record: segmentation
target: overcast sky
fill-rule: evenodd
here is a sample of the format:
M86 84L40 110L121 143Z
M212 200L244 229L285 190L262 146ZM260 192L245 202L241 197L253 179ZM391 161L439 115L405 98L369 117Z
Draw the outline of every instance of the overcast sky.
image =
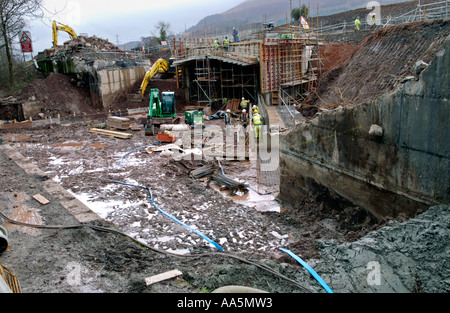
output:
M145 1L127 0L43 0L45 17L41 20L34 20L30 22L28 29L31 33L33 44L34 54L52 46L52 32L51 25L53 20L57 21L72 27L77 34L86 33L90 36L96 35L109 40L114 43L123 43L138 40L143 36L149 36L156 33L155 26L159 20L170 23L172 33L179 33L196 24L203 18L209 15L224 12L245 1L243 0L153 0ZM64 32L59 32L59 44L71 38Z

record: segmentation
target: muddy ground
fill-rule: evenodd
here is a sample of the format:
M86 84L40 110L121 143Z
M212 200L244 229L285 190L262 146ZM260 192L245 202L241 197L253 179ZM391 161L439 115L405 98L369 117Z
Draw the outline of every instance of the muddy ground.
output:
M0 131L3 143L0 153L2 168L0 175L1 192L0 196L1 212L13 220L47 227L59 224L57 229L24 227L2 222L9 232L10 245L7 251L0 255L0 263L15 272L24 293L146 293L206 293L227 285L241 285L276 293L326 292L306 270L279 248L289 249L306 261L320 266L324 278L336 292L377 292L367 288L367 282L347 278L337 279L333 276L334 260L350 253L352 246L346 246L384 228L389 221L377 221L370 214L338 199L301 201L292 207L286 207L276 201L275 195L262 196L250 190L248 194L231 197L226 190L222 190L206 180L198 180L189 176L189 171L203 165L204 161L189 160L176 161L165 153L148 151L144 148L156 142L156 137L145 136L143 131L128 131L134 136L130 139L120 139L89 133L89 124L63 126L55 125L50 129L26 129L11 131ZM121 231L121 234L84 227L64 228L68 225L81 225L57 199L43 187L49 180L55 181L94 211L99 216L98 220L84 223ZM245 183L262 193L278 186L257 186L255 161L224 161L220 162L227 176ZM396 280L408 279L413 288L405 287L381 290L392 292L437 292L448 290L448 285L437 289L417 288L416 278L410 275L404 278L393 270ZM145 278L176 269L184 273L178 278L147 286ZM18 152L32 165L42 170L42 174L26 174L11 155L11 151ZM148 192L140 188L102 180L106 179L150 187L155 205L190 227L186 228L164 214L151 204ZM441 225L433 224L432 229L444 228L444 233L438 232L436 236L444 236L448 221L444 219ZM51 202L43 205L31 197L39 193ZM399 253L409 249L410 243L406 241L397 247ZM323 257L321 250L334 246L336 251ZM445 249L440 245L433 255L439 256ZM436 237L429 236L425 240L445 242ZM343 260L344 264L351 269L351 262ZM210 243L193 230L209 238ZM223 248L222 253L211 241ZM358 275L368 275L364 271Z
M306 259L319 257L316 239L327 238L346 241L346 235L363 234L377 221L358 216L352 207L338 217L334 211L325 209L322 203L302 203L302 211L280 207L273 195L260 196L252 190L247 194L231 197L212 183L189 177L189 171L200 166L204 161L176 161L157 152L148 153L144 148L125 156L129 152L156 142L156 137L145 137L143 131L132 132L133 139L117 139L89 133L87 124L55 126L51 129L31 130L1 133L5 144L20 153L45 172L45 176L29 177L2 152L2 195L3 213L27 223L47 225L69 225L78 223L40 184L49 178L59 183L92 209L103 220L95 223L119 229L155 248L183 255L177 258L143 248L126 238L112 234L96 232L90 229L56 230L25 228L7 224L12 243L9 251L2 255L2 264L14 270L20 278L23 292L193 292L213 289L236 282L236 274L242 284L274 292L298 292L302 290L270 274L231 258L218 256L216 247L158 211L151 205L148 193L142 189L104 181L102 178L150 187L156 204L162 209L213 240L228 253L257 262L267 262L286 275L294 277L302 272L294 262L280 251L281 247L291 249ZM220 162L226 175L265 192L269 187L255 185L256 167L253 160ZM144 278L176 268L184 273L182 280L145 287ZM68 284L69 265L80 264L82 269L82 283L79 287ZM31 197L39 193L51 202L43 206ZM311 290L320 291L306 275L302 279ZM259 212L257 203L264 203L272 212ZM334 222L324 226L322 221L332 217ZM187 256L205 253L210 255L198 257Z

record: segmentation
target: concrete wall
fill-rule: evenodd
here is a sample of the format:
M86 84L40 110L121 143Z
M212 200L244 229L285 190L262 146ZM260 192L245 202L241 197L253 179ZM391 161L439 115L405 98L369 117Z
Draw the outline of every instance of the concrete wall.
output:
M113 59L109 60L103 59L95 59L88 61L82 58L76 57L63 60L54 61L50 59L43 59L38 61L38 65L42 72L47 76L52 73L72 74L76 74L80 76L85 75L83 79L87 79L90 87L91 99L94 107L102 109L108 107L116 96L122 91L133 85L137 82L141 82L145 75L146 71L145 67L150 66L150 62L144 61L139 64L132 60L119 60ZM33 113L35 108L32 104L27 106Z
M280 164L281 168L280 199L293 203L309 195L322 196L337 200L343 198L371 212L380 217L397 215L403 212L411 216L421 209L425 209L432 204L450 203L450 141L447 137L450 133L450 108L449 104L450 92L450 35L445 42L443 48L429 65L419 76L401 84L393 91L374 100L352 107L342 108L316 116L313 120L300 124L282 138L280 148ZM369 133L372 125L379 125L383 132L379 135Z
M25 120L27 120L31 117L35 116L37 114L41 113L41 108L45 106L45 104L39 101L27 101L22 104L23 116Z
M145 75L145 71L144 67L132 67L134 68L116 69L106 69L98 71L96 79L91 84L91 94L94 94L99 97L97 101L101 101L102 108L108 108L116 96L121 92L138 82L141 82ZM92 85L96 83L96 87ZM95 95L93 95L93 99L94 101Z

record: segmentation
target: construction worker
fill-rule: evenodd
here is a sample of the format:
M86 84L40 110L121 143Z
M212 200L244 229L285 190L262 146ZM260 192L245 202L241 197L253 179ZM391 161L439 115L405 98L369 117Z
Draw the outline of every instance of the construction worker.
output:
M374 12L371 17L371 21L372 25L371 25L370 29L373 29L376 25L376 16Z
M223 38L223 43L224 51L228 51L229 44L229 40L227 36L225 36L224 40Z
M359 31L360 29L360 25L361 23L358 16L355 21L355 31Z
M237 28L233 27L233 31L232 33L233 37L233 41L236 42L240 41L239 40L238 34L239 32L235 29Z
M245 130L248 125L249 116L248 115L246 109L243 109L241 114L240 117L240 122Z
M224 117L225 125L226 128L228 128L228 126L231 126L231 112L228 108Z
M217 50L220 46L220 44L218 38L216 38L214 42L214 46Z
M253 108L253 114L259 114L259 111L256 105L254 105Z
M260 113L256 113L255 115L254 113L252 120L255 130L255 134L257 142L259 142L261 138L261 133L262 117L258 114Z
M249 101L244 99L246 98L244 97L243 96L240 104L241 109L247 109L245 110L249 109L248 106L249 102L248 104Z

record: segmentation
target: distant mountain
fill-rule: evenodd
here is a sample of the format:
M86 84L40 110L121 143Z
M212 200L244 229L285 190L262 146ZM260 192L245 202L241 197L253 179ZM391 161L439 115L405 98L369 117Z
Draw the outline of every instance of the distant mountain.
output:
M143 42L141 41L132 41L123 44L119 44L118 47L123 49L126 50L131 50L137 48L143 49L142 48Z
M222 29L228 29L237 26L254 23L273 22L280 25L286 23L286 18L290 21L290 8L299 8L300 3L303 5L309 6L310 10L311 16L316 16L319 8L319 16L329 15L342 12L366 7L369 0L312 0L308 1L294 0L247 0L225 12L208 16L200 20L198 24L188 29L186 33L192 33L205 31L210 32L216 32ZM377 0L382 5L404 2L404 0Z

